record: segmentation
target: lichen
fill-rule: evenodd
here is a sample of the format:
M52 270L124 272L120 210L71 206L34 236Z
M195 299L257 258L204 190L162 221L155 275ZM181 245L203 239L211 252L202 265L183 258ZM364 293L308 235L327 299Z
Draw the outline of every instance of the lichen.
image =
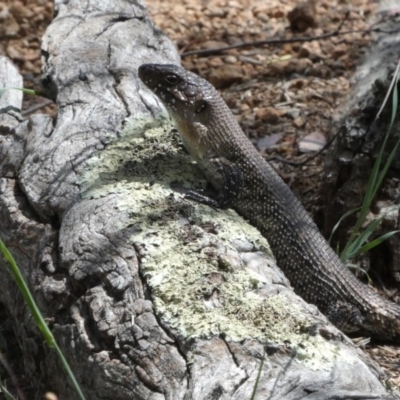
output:
M231 242L237 238L253 243L255 250L270 253L266 239L232 210L216 210L186 201L180 193L170 187L204 187L206 182L190 158L183 150L176 132L172 132L165 116L156 120L129 120L119 139L97 154L87 163L86 172L80 182L84 198L97 198L112 194L118 198L117 206L120 211L130 211L128 220L120 221L119 229L129 226L136 227L130 239L133 245L142 250L140 265L143 276L147 279L156 312L162 322L178 334L188 338L222 335L228 340L237 341L253 338L265 342L283 343L289 341L292 347L298 347L297 360L313 368L330 369L340 352L337 347L325 341L320 336L312 337L302 332L301 328L309 322L300 309L289 302L284 295L278 294L268 297L261 296L258 291L266 283L264 277L246 268L240 263L232 268L229 257L220 257L224 251L238 254Z

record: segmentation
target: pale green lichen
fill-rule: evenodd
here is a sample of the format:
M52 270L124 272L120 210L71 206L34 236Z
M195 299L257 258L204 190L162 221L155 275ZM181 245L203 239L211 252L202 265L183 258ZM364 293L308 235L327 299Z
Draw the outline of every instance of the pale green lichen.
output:
M236 251L232 245L232 239L243 239L251 242L257 250L269 253L268 243L257 230L249 225L232 210L218 211L183 200L182 196L171 189L171 183L183 186L204 186L205 181L188 155L183 152L176 134L172 134L164 116L157 122L137 119L128 122L120 138L90 160L87 164L87 172L80 182L84 198L102 197L112 194L118 197L117 206L121 211L129 210L130 218L121 223L120 229L133 224L136 229L131 238L132 243L142 249L141 270L148 281L156 311L162 321L182 336L189 337L208 337L222 334L229 340L239 341L250 338L279 343L286 341L298 347L297 360L313 368L330 369L337 358L342 356L339 348L327 342L319 336L314 337L301 333L301 327L309 323L298 307L289 303L285 296L279 294L266 298L256 292L265 284L265 277L241 266L230 267L229 257L221 258L221 249ZM214 233L207 233L207 226L211 226Z

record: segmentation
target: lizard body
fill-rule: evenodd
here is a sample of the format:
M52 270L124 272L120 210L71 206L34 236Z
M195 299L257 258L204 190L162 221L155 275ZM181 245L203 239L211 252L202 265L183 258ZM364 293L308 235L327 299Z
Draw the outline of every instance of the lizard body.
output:
M345 332L362 332L379 339L400 341L400 306L384 299L357 279L343 264L324 238L300 202L272 168L261 156L245 135L226 104L212 85L198 76L175 65L144 64L139 69L139 77L161 100L176 125L185 146L204 172L207 178L220 193L215 200L192 192L187 197L218 207L231 207L257 227L268 240L278 265L289 280L296 293L308 302L316 305L337 327Z

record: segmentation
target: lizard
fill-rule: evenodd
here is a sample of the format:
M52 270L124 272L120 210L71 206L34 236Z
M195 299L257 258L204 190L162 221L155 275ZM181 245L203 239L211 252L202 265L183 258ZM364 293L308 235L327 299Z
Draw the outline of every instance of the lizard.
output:
M259 230L268 241L278 266L284 273L296 293L309 303L314 304L337 327L345 333L362 333L379 340L400 341L400 306L383 298L369 286L361 282L343 263L324 238L310 216L295 195L253 145L242 130L235 117L213 85L197 75L178 66L170 64L142 64L138 70L139 78L163 103L180 135L185 147L204 173L207 179L218 192L214 199L198 192L189 191L185 197L210 205L215 208L233 208Z

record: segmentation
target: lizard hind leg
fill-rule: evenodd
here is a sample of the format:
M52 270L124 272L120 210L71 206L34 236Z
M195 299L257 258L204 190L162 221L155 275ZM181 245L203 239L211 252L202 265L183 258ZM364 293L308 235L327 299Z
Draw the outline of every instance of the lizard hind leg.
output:
M212 166L222 177L222 182L218 194L215 199L214 199L196 191L188 191L184 197L210 206L214 208L218 208L225 209L232 205L239 195L242 181L242 175L239 167L235 164L222 157L214 158L209 161Z
M325 314L333 325L334 325L344 333L349 333L356 332L361 330L364 322L364 318L361 313L359 309L355 306L349 303L341 301L337 301L328 307Z

